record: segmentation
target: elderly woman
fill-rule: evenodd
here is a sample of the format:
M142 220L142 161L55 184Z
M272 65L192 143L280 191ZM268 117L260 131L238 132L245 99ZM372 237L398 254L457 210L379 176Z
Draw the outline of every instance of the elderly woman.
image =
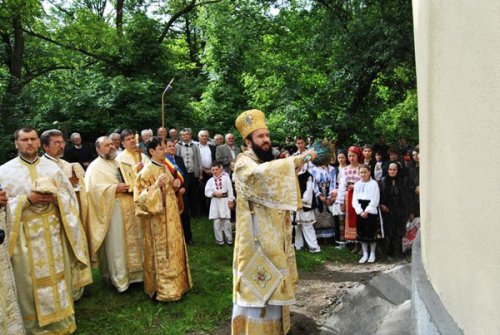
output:
M396 162L391 162L388 166L388 175L382 179L381 188L381 196L380 205L384 221L384 228L387 241L389 245L388 253L397 257L402 257L403 253L402 248L402 239L406 232L406 225L409 215L409 194L405 180L401 174L401 166Z

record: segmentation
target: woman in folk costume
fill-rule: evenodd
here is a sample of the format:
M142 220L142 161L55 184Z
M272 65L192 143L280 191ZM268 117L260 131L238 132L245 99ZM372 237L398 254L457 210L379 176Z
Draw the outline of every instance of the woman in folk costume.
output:
M349 163L347 159L347 151L344 149L339 149L337 153L337 159L338 163L336 183L335 189L329 194L334 201L335 202L331 205L330 210L334 218L335 236L335 241L338 245L337 248L345 248L345 212L341 210L341 203L336 201L338 197L339 191L339 186L340 180L342 180L344 176L343 170Z
M222 246L224 245L224 241L223 232L224 234L228 245L233 245L232 232L232 226L230 221L231 215L231 210L234 206L234 199L235 199L231 181L228 174L223 172L223 167L221 163L217 161L214 161L211 166L211 170L213 177L208 180L205 186L205 196L211 199L209 213L209 219L214 221L213 223L215 239L217 244Z
M339 183L339 190L336 202L340 204L341 211L345 213L345 232L344 237L346 242L352 242L356 241L356 213L352 205L352 199L354 187L354 184L361 179L359 173L360 161L364 160L361 148L356 146L351 146L348 150L348 157L350 164L342 170L343 175Z
M252 334L281 335L287 334L290 329L290 305L294 303L296 286L298 279L294 248L292 244L290 211L295 211L302 206L296 174L308 157L313 159L317 156L314 150L307 151L301 155L275 160L272 151L271 143L264 115L260 110L250 110L240 114L235 123L249 149L239 155L235 163L234 176L237 194L237 204L236 217L237 225L233 258L233 300L232 335Z
M314 210L315 205L314 186L314 181L313 177L306 167L304 166L298 174L298 178L299 186L302 198L302 208L299 209L294 213L296 225L295 227L296 231L295 236L295 247L298 251L304 247L304 239L311 253L319 253L321 250L317 241L314 225L316 221Z
M378 183L370 177L370 172L371 168L367 165L364 164L359 167L359 174L362 179L355 183L352 200L352 205L357 215L357 240L361 243L363 254L362 258L358 261L363 264L367 261L371 263L375 262L377 224L378 204L379 206L380 193ZM370 244L370 251L367 249Z
M316 166L310 170L314 178L314 192L318 206L315 210L316 220L316 234L317 238L330 238L334 236L334 219L329 207L334 203L332 191L336 188L336 169L328 164L329 159L320 159L318 158L313 162Z

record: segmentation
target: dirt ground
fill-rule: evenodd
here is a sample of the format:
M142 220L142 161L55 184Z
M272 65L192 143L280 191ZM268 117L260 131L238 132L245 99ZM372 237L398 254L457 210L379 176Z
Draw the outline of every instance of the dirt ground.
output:
M380 272L388 270L397 265L396 263L354 264L346 264L326 263L323 268L314 272L300 272L298 288L296 296L296 302L291 308L291 320L292 326L291 333L294 335L315 335L320 333L319 329L324 322L329 310L336 305L340 297L349 289L360 283L367 281ZM224 327L213 333L215 335L230 335L231 333L229 321Z
M346 291L359 283L367 281L380 272L386 271L397 265L393 263L389 264L380 263L359 265L360 264L342 264L326 263L322 269L314 272L301 273L296 298L296 302L291 308L292 335L310 335L319 334L319 329L328 315L328 311L338 303L339 299Z

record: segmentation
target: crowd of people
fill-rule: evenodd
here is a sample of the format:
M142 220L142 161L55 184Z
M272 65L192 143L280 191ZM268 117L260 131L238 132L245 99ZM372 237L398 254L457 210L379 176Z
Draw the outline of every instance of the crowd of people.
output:
M332 159L321 159L305 164L298 176L302 194L303 208L294 215L296 225L295 246L298 250L302 248L305 240L311 253L321 252L317 239L334 239L338 249L351 245L354 252L362 253L361 263L376 261L376 240L382 240L384 251L391 257L400 258L404 256L403 240L408 222L412 222L419 217L419 146L412 148L402 139L398 148L385 145L382 136L378 144L366 144L362 147L351 146L346 149L337 149L336 154ZM304 137L296 137L297 154L306 150Z
M354 252L362 251L361 263L376 261L376 241L383 240L387 253L399 257L403 255L402 239L406 231L406 224L419 216L418 146L412 148L402 139L397 147L389 148L382 137L375 145L351 146L346 150L336 147L329 156L317 156L312 139L298 136L283 146L271 146L263 112L253 110L242 113L235 123L244 141L241 147L235 144L235 134L215 134L212 139L207 129L200 130L194 142L192 129L158 128L155 136L150 128L138 133L128 129L97 138L94 145L83 142L79 133L72 133L67 146L63 133L57 129L47 130L40 134L33 128L21 128L14 133L18 157L0 166L0 233L0 257L0 309L6 317L0 319L0 330L7 334L72 333L76 328L73 303L82 297L85 286L92 282L91 267L98 267L104 279L122 293L134 282L143 282L145 293L159 301L178 301L192 286L186 244L196 243L191 228L191 218L206 216L213 221L214 244L234 246L234 290L233 329L256 329L255 335L265 323L251 321L260 316L285 333L286 308L293 300L296 275L294 251L306 248L313 253L321 253L321 245L335 243L339 249L351 245Z

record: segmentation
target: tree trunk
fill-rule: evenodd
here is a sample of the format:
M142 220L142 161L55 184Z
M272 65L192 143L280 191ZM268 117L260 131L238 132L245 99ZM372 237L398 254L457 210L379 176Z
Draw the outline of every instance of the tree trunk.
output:
M118 35L120 35L120 37L123 33L123 16L124 0L117 0L116 3L116 27Z
M24 44L24 37L22 29L22 23L21 18L18 16L13 19L14 37L14 44L10 55L9 66L9 72L11 76L9 82L7 93L16 95L20 93L21 88L22 70L23 66Z

